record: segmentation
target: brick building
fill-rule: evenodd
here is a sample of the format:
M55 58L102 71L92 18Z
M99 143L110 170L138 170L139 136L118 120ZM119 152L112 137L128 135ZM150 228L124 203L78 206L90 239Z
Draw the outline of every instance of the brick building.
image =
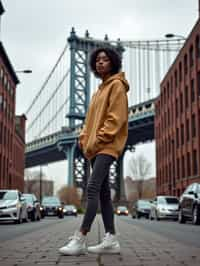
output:
M23 192L24 186L24 165L25 157L24 159L25 143L25 121L26 119L24 115L15 117L15 108L16 90L16 86L19 82L15 72L13 68L3 45L0 40L0 188L17 188ZM0 14L1 16L4 10L0 0Z
M156 149L157 194L167 194L179 196L190 183L195 182L200 182L200 20L198 20L191 32L186 41L162 82L160 95L156 102L155 131Z

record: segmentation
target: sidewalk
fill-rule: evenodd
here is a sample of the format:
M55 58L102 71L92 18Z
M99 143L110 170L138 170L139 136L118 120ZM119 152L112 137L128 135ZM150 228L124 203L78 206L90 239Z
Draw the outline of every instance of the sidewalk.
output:
M14 240L9 240L3 243L0 243L0 265L5 266L49 266L53 265L64 266L75 266L79 265L84 266L156 266L187 266L200 266L200 250L197 248L189 247L168 239L159 235L140 228L135 225L127 223L118 217L116 217L116 223L117 229L120 233L119 239L121 244L121 255L96 255L90 254L79 256L63 256L58 253L58 248L64 245L67 240L79 226L81 217L79 218L66 218L63 220L58 220L57 224L51 225L37 231L23 235ZM88 236L88 243L89 245L98 243L103 236L104 233L101 218L99 215L96 219L91 232Z

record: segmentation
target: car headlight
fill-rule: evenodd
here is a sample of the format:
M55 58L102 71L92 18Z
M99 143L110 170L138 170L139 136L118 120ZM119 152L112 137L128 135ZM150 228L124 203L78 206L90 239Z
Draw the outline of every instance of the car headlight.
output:
M162 211L167 211L167 209L163 207L159 209Z
M73 209L73 212L76 213L78 211L75 209Z
M18 207L18 204L12 204L14 205L10 205L6 208L14 208Z
M43 209L43 207L40 207L41 212Z
M61 212L62 208L61 207L58 208Z

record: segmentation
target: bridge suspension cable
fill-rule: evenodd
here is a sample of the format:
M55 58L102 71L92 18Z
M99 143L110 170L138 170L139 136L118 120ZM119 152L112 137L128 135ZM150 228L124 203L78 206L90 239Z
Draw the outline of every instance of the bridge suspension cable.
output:
M54 120L55 122L55 120L61 112L61 110L62 112L65 106L66 108L67 103L70 99L70 97L68 97L64 102L53 116L51 120L47 122L43 128L41 130L36 137L36 138L40 138L42 134L43 133L44 133L46 129L48 129L50 125L51 125Z
M34 125L40 117L41 115L49 105L52 100L55 96L58 91L63 83L66 79L70 72L70 69L68 69L68 70L65 75L64 75L62 79L51 95L49 97L46 103L35 118L28 127L27 130L27 134L29 131Z
M25 113L26 116L28 116L28 114L34 105L41 94L42 92L45 88L48 82L52 76L61 60L63 56L67 50L68 48L68 44L66 44L57 61L56 62L56 63L47 77L45 81L42 85L41 88L33 100Z
M70 65L70 55L68 47L68 45L66 45L59 56L59 57L48 76L45 80L36 96L27 110L26 114L27 118L26 140L29 142L44 133L45 130L47 134L47 126L49 126L48 133L50 132L51 134L59 130L63 125L64 127L67 121L63 121L66 115L68 106L66 106L66 110L61 115L60 112L65 108L63 107L61 108L65 103L68 104L69 92ZM60 114L60 117L56 117L58 113Z

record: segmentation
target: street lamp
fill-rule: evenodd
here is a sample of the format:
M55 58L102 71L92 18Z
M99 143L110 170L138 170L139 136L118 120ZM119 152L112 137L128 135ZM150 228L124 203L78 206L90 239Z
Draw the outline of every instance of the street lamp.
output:
M28 69L24 69L26 70L18 70L14 72L17 73L23 73L27 74L32 73L32 70Z
M181 35L170 33L165 34L165 37L168 38L172 38L176 37L181 39L186 40L186 37L185 37Z

